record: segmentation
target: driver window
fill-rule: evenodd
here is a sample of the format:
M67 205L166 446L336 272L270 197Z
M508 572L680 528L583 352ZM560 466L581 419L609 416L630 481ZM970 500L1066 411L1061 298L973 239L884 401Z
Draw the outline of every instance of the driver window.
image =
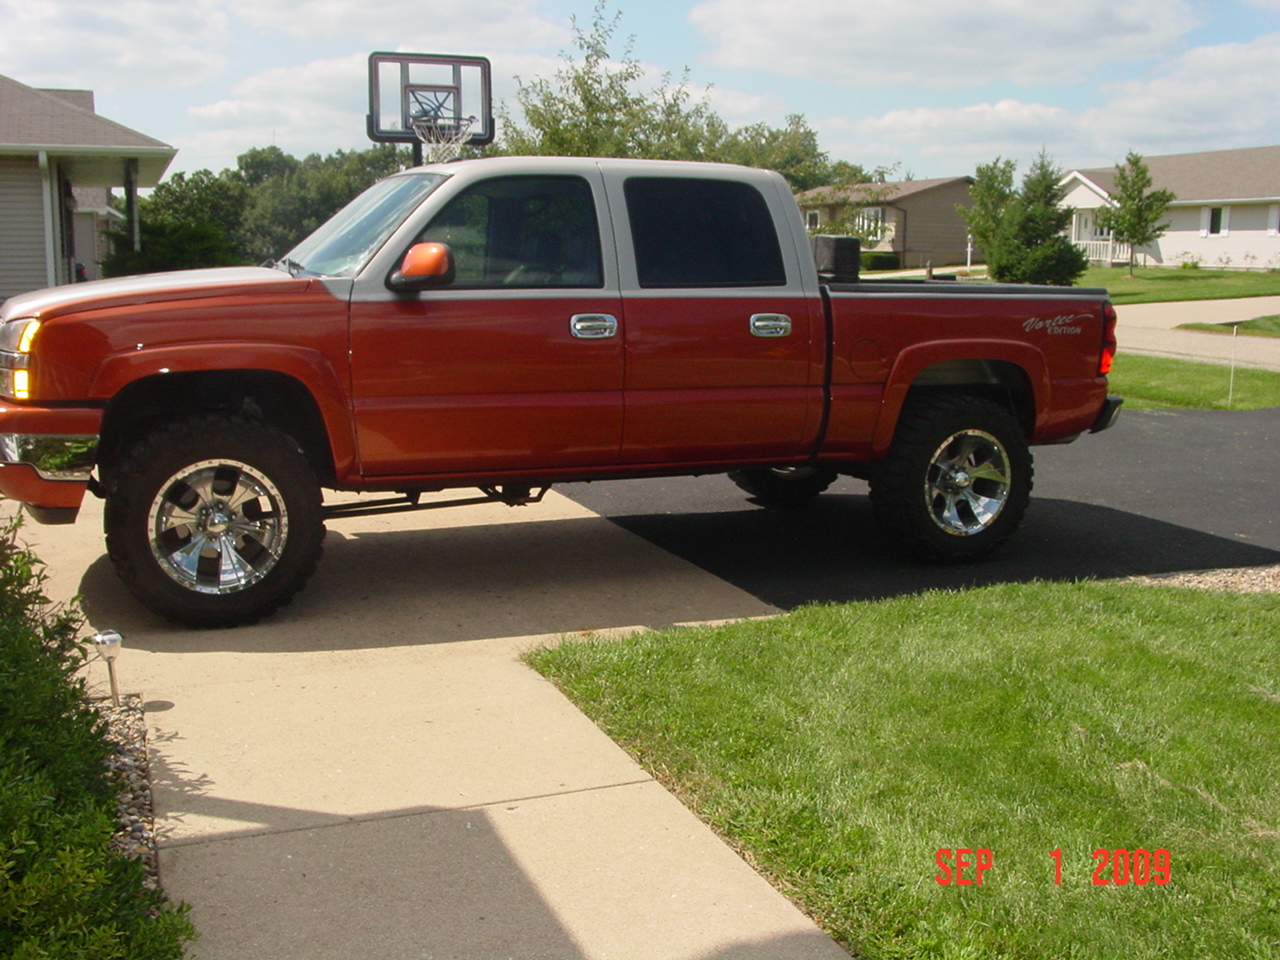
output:
M599 287L603 285L599 239L593 196L588 182L578 177L524 176L495 178L474 185L449 202L420 235L417 242L441 242L449 245L455 258L456 287Z

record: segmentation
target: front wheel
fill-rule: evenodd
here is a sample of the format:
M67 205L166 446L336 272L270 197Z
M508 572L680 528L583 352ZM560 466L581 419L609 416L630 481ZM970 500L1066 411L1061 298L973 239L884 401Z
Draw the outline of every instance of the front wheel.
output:
M888 457L877 466L871 480L870 495L879 525L905 553L930 561L952 562L974 559L993 550L1011 536L1021 521L1029 502L1033 478L1032 460L1024 432L1009 412L988 401L961 395L924 400L905 408Z
M147 607L166 618L194 627L220 627L254 622L288 602L315 570L324 534L319 485L301 449L290 437L261 422L233 416L199 414L157 430L131 449L113 475L105 515L108 551L124 583Z

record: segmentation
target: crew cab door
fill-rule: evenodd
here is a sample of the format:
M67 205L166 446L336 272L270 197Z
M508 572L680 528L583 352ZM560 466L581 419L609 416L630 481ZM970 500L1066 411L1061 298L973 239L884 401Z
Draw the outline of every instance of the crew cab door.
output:
M762 174L758 184L723 174L691 175L656 173L651 168L609 181L611 207L625 216L618 239L626 331L625 417L622 462L660 464L797 458L812 445L821 408L821 318L819 298L803 291L794 250L783 247L774 222L787 214L774 183Z
M540 175L500 175L470 183L448 199L413 240L448 243L456 263L456 279L449 285L406 296L369 285L367 300L354 295L351 312L351 364L356 426L363 473L370 477L511 472L553 467L597 466L617 463L622 423L622 312L615 263L603 255L600 237L611 235L600 175Z

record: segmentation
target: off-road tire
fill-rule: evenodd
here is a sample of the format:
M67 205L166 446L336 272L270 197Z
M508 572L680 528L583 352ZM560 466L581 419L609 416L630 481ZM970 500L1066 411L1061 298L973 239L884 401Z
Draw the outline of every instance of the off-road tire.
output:
M160 427L128 450L110 477L104 521L108 552L124 584L147 607L165 618L193 627L226 627L254 622L287 604L313 573L321 553L324 531L320 486L301 448L291 437L262 421L226 414L197 414Z
M1032 459L1022 427L1007 410L989 401L960 394L919 400L904 408L888 456L874 467L870 480L870 495L878 526L896 549L911 556L934 562L958 562L976 559L997 548L1015 532L1028 507L1033 481Z

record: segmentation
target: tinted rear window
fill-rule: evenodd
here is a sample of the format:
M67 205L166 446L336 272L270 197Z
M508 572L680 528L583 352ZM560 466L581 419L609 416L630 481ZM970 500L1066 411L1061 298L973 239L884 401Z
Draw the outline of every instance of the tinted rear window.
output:
M764 197L754 187L740 182L689 178L630 178L624 186L641 287L692 287L783 286L786 282L785 269L775 228Z

